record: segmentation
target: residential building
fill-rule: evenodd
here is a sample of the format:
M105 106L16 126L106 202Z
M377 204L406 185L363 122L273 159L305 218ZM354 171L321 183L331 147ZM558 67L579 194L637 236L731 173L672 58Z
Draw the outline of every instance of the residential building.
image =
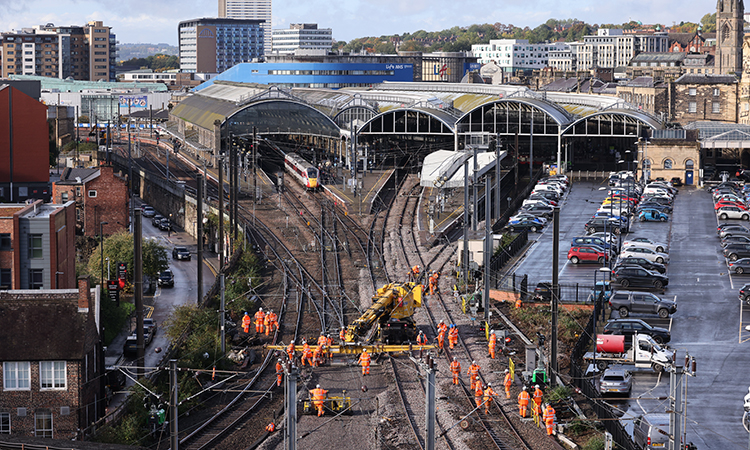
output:
M638 108L655 116L663 114L670 118L671 105L670 104L670 94L671 85L661 79L656 79L650 76L640 76L626 82L617 85L617 96L625 101Z
M649 52L647 53L641 53L633 57L627 66L626 71L628 78L632 79L640 77L648 77L660 79L668 78L675 79L682 75L683 71L683 64L688 55L681 52L666 52L653 53Z
M0 84L0 201L21 202L30 198L37 199L49 199L49 130L47 122L47 107L39 101L8 85Z
M548 66L549 51L562 51L569 50L570 46L565 43L548 43L530 44L528 40L514 39L493 39L487 44L473 44L471 54L477 58L477 63L484 64L494 61L498 66L502 67L504 72L514 74L518 71L528 72Z
M716 48L712 43L715 39L715 33L703 33L700 25L696 33L669 33L669 51L677 53L700 54L714 52Z
M718 0L717 4L716 23L717 35L716 60L717 74L740 74L742 71L742 49L744 33L743 29L744 23L744 5L742 0Z
M113 166L109 165L102 165L96 168L81 169L77 168L65 168L58 182L53 183L52 196L55 202L62 203L71 201L75 202L75 228L78 233L90 237L94 237L100 235L100 223L107 222L101 229L104 235L110 235L120 231L127 230L129 221L129 198L126 178L115 173Z
M733 75L708 75L686 74L674 81L674 121L682 125L696 121L716 121L738 123L739 84L737 78Z
M7 203L0 203L0 288L5 289L48 289L71 288L75 286L75 204L71 201L61 204L49 204L38 200L31 204Z
M257 20L261 21L260 26L262 30L263 40L263 54L271 52L272 34L271 24L272 16L272 0L218 0L218 13L219 18L223 18L247 20Z
M668 48L668 37L666 32L655 32L651 34L624 34L622 29L612 29L600 28L595 36L584 36L583 45L578 49L577 58L578 70L593 70L598 67L609 68L623 67L628 65L632 58L638 54L645 52L666 52Z
M332 48L332 29L328 28L318 28L318 24L290 24L289 29L278 29L272 30L272 51L275 53L293 53L296 49L311 50L325 50L330 51Z
M91 21L83 26L57 26L50 24L23 29L19 31L0 33L0 75L7 78L11 75L35 75L65 79L70 78L78 80L103 81L115 81L116 38L109 27L104 26L102 21Z
M226 18L203 18L179 22L178 26L180 67L181 72L202 73L221 73L240 63L248 62L262 58L264 51L264 38L261 20Z
M556 49L548 51L548 66L558 71L571 72L577 70L577 54L579 47L583 44L579 43L567 43L560 49Z
M0 333L0 356L2 385L0 389L0 422L3 433L18 436L32 436L56 439L80 440L91 431L90 425L103 416L102 376L104 372L101 342L99 332L100 290L91 288L88 276L78 279L77 288L56 290L16 290L0 292L0 305L4 318ZM48 332L42 331L42 327L48 327Z

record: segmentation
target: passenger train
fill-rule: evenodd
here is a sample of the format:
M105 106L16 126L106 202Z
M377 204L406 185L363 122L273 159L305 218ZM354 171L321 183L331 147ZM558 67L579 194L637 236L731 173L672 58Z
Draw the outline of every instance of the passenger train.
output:
M317 190L319 187L319 173L318 169L296 153L287 153L285 157L285 169L300 183L308 190Z

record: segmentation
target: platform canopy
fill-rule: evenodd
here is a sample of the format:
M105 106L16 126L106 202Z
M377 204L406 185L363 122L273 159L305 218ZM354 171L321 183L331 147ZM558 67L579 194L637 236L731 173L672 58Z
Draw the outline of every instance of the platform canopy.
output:
M463 152L459 152L444 150L440 150L430 154L425 157L423 164L420 181L420 185L425 187L448 188L460 188L464 186L464 161L469 160L469 177L472 178L474 173L473 155L473 151ZM477 167L480 177L491 164L494 167L496 156L495 152L487 152L481 151L477 156ZM505 152L501 152L501 160L504 156Z

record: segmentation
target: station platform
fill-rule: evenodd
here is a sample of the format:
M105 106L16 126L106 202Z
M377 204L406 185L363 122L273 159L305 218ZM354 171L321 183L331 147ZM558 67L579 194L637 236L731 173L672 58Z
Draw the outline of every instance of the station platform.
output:
M339 205L350 214L370 214L382 199L393 194L393 190L397 183L396 174L392 168L385 170L373 170L363 174L361 178L361 186L357 186L355 189L347 183L331 184L327 184L323 185L323 192L333 201Z

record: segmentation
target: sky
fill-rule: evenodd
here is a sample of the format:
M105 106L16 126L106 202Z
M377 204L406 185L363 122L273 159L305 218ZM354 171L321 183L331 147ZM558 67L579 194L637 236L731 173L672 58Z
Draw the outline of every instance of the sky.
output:
M400 34L421 30L432 31L488 23L501 23L534 28L551 18L560 19L574 18L592 24L612 23L619 24L632 20L640 21L645 24L660 23L668 26L682 21L698 23L703 15L716 12L716 1L686 0L678 3L647 0L636 0L603 3L599 0L558 1L554 0L499 1L494 0L273 0L272 28L288 28L290 23L317 23L320 28L332 28L334 40L345 41L360 37ZM10 31L50 23L60 26L81 25L93 20L103 21L105 26L110 26L120 43L165 43L177 46L177 26L180 21L199 18L218 16L218 0L96 0L0 0L0 31Z

